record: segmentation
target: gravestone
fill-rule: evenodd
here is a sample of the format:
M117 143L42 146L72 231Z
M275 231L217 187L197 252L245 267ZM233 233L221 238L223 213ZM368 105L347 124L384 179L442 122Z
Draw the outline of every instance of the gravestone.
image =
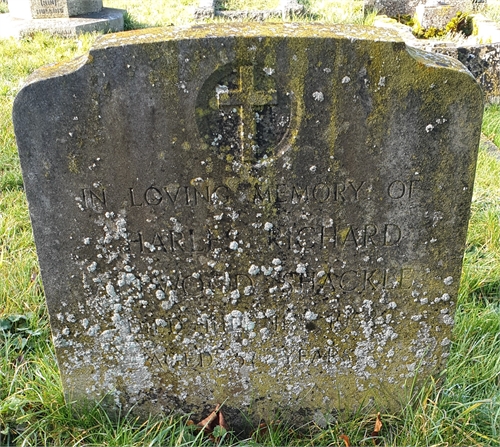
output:
M431 28L444 29L449 22L460 12L467 12L472 11L472 2L469 0L450 0L446 2L441 2L437 0L427 0L427 2L417 5L415 17L419 24L423 28Z
M462 262L482 116L482 92L471 75L457 60L407 47L393 32L372 28L310 24L231 24L180 29L139 31L102 37L86 57L35 72L20 92L14 104L14 123L55 346L65 391L70 401L107 397L108 405L132 408L139 413L181 411L200 417L220 402L233 429L242 429L247 421L273 417L276 411L320 420L327 413L372 406L380 410L395 409L406 402L414 382L443 369L447 358Z
M22 37L38 31L73 37L81 33L98 32L122 31L124 26L124 10L109 8L103 8L103 0L8 0L9 14L0 14L0 37Z
M421 0L365 0L364 3L365 7L372 9L376 9L380 14L384 14L393 17L406 14L412 15L415 13L415 9L418 4L421 3Z
M439 6L448 7L456 11L466 12L480 9L486 7L486 0L411 0L364 0L365 7L376 9L379 13L387 15L391 17L396 17L399 15L415 15L418 6L422 7L426 5L430 8L435 8Z
M289 17L301 15L304 11L304 6L296 0L280 0L276 8L271 8L260 10L226 10L220 7L222 2L215 0L200 0L198 6L194 11L194 15L195 19L203 19L216 17L220 17L233 20L245 19L256 20L265 20L274 17L281 17L285 19Z
M14 17L24 19L64 18L94 12L100 12L103 7L102 0L9 0L9 11Z

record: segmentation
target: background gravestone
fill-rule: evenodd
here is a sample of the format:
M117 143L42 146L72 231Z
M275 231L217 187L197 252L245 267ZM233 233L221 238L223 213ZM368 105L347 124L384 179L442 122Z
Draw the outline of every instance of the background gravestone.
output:
M411 15L415 13L416 6L423 1L419 0L365 0L364 3L365 7L374 8L381 14L385 14L391 17L394 17L400 15L407 14Z
M365 7L374 8L381 14L387 15L391 17L395 17L406 14L412 15L415 14L418 5L438 6L439 4L446 5L452 8L456 11L468 12L486 6L486 0L448 0L444 1L432 0L364 0Z
M102 0L8 0L9 14L0 14L0 37L13 37L20 38L38 31L67 36L75 36L82 33L122 31L124 27L124 15L125 11L111 8L103 8Z
M222 10L220 7L222 2L215 0L200 0L198 6L194 12L194 18L199 19L214 17L222 17L233 20L243 19L260 20L265 20L274 17L281 17L284 19L291 16L303 14L305 7L296 0L280 0L276 8L272 9L254 10Z
M31 77L14 102L14 124L63 386L70 399L98 399L107 394L110 403L144 413L177 410L200 415L222 402L233 429L243 428L247 411L252 421L271 417L278 408L299 415L315 415L373 405L382 411L404 404L414 380L442 370L447 357L466 235L482 112L482 96L479 86L461 64L450 58L409 48L393 33L371 28L297 24L215 24L184 30L149 30L100 38L88 56L64 65L43 68Z
M15 18L30 19L55 18L61 18L75 16L77 15L101 11L103 6L102 0L9 0L9 11Z

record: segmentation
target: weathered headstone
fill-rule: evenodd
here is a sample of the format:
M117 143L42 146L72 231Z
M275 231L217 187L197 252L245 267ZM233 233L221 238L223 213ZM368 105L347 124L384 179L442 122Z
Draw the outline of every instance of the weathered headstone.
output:
M97 399L107 394L118 405L140 412L185 411L200 415L222 402L232 427L242 428L247 411L254 420L280 409L308 416L356 408L365 403L392 410L405 401L413 380L441 370L447 357L466 234L482 111L481 89L461 64L450 58L409 48L393 33L371 28L296 24L251 24L213 25L182 30L150 30L102 37L87 56L68 64L44 68L33 75L14 101L14 122L56 350L65 390L70 399Z

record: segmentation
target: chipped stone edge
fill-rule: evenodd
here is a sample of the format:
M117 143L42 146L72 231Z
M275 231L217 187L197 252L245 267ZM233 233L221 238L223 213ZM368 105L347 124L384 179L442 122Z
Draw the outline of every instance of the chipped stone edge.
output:
M39 81L42 81L57 77L71 74L75 72L85 65L91 58L89 53L78 57L70 61L63 62L52 64L39 68L26 79L22 87L23 88Z
M406 45L406 50L409 55L417 61L422 63L429 67L436 68L453 69L460 72L466 74L475 80L474 76L471 73L462 63L453 57L444 55L439 53L433 53L417 48Z

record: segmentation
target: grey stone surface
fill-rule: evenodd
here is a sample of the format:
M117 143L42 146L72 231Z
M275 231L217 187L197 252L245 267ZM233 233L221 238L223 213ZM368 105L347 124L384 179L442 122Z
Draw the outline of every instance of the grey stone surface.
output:
M416 16L419 23L422 28L429 28L433 27L439 29L443 29L450 21L461 9L459 5L448 4L444 5L436 3L437 4L419 4L416 9Z
M83 33L98 32L113 32L122 31L124 26L124 10L108 8L104 8L100 11L67 18L59 18L37 19L28 20L16 18L9 14L0 14L0 37L3 38L11 37L20 38L31 34L38 31L41 31L68 37L73 37Z
M251 24L201 25L192 29L146 30L101 37L87 57L36 72L19 93L14 105L14 123L56 351L66 394L72 400L106 398L107 404L144 413L191 412L196 419L221 402L231 427L238 431L261 417L272 418L279 409L291 420L368 407L383 411L405 405L414 382L443 369L448 354L466 233L483 108L481 90L467 70L454 59L409 48L392 32L372 28L297 24Z
M488 140L485 136L481 136L481 146L485 148L489 153L490 154L499 160L500 160L500 149L490 140Z
M215 5L216 1L214 0L200 0L198 6L194 11L194 15L196 19L200 19L213 17L215 12Z
M302 14L304 11L304 6L295 0L280 0L278 7L276 9L254 10L219 10L216 0L201 0L194 12L195 19L202 19L218 17L234 20L242 20L240 19L263 21L275 17L280 17L285 18Z
M411 15L415 14L418 4L431 6L429 7L434 7L447 5L462 11L472 11L477 9L486 5L486 1L462 0L448 0L444 1L434 0L365 0L365 6L371 8L377 9L381 14L385 14L391 17L395 17L399 15L407 14Z
M29 20L33 19L64 18L90 13L97 13L101 11L103 7L102 0L8 0L9 12L14 18Z
M387 16L393 17L399 15L408 14L412 15L415 13L415 9L418 4L421 3L421 0L365 0L365 7L371 8L375 8L379 13L389 15Z

